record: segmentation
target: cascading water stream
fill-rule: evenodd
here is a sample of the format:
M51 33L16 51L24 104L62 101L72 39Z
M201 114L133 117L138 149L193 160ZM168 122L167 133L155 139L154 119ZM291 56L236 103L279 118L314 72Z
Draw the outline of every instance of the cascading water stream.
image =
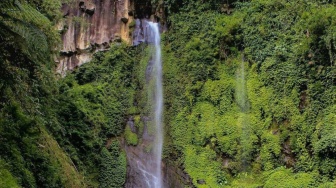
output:
M163 135L162 131L162 127L163 121L162 123L163 105L163 97L162 74L162 60L161 53L160 36L159 27L158 23L147 22L150 29L149 40L153 42L154 47L153 56L153 68L151 78L154 79L155 84L154 85L154 96L152 114L154 115L155 131L155 136L153 157L154 163L156 166L154 174L156 178L155 177L153 181L156 188L162 188L161 162L162 156Z
M242 60L239 68L238 69L236 79L236 102L238 103L239 109L238 126L240 126L242 130L241 138L241 142L243 146L241 152L242 156L241 157L243 166L242 167L245 172L246 170L247 165L248 167L247 160L250 154L248 149L249 147L246 148L247 145L250 145L249 140L250 142L249 121L248 113L249 109L249 103L247 94L247 90L245 74L245 65L244 56L242 56Z
M143 41L150 45L151 52L151 59L148 63L146 73L146 85L148 96L148 107L150 107L150 112L149 117L143 116L144 127L142 133L137 136L141 136L141 142L136 147L130 146L126 146L126 150L128 159L128 175L125 185L126 188L131 188L135 187L140 188L161 188L165 187L162 172L162 158L163 136L163 122L162 118L163 114L163 97L162 74L162 62L160 40L159 24L143 20L138 20L136 28L141 30L141 32L137 31L134 32L138 34L134 39L134 44L139 44Z

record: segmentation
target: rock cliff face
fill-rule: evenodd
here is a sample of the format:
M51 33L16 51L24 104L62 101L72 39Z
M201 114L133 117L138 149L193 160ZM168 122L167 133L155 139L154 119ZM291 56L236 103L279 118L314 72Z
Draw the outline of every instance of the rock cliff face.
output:
M162 6L152 6L150 0L76 0L70 4L64 4L62 7L64 18L62 22L58 24L58 29L62 34L63 46L60 52L60 56L56 61L58 62L57 71L60 74L64 76L67 70L72 70L76 67L91 60L93 53L98 51L107 50L113 41L124 41L130 44L137 44L140 42L133 41L133 33L137 34L136 40L141 40L139 36L144 28L138 23L142 23L144 19L160 21L162 24L164 19L164 14Z
M77 0L72 3L63 5L62 9L64 16L63 22L59 23L58 29L62 32L63 46L58 59L58 63L57 72L64 76L66 70L72 70L76 67L91 60L92 54L97 51L109 49L109 43L116 40L119 41L123 40L130 43L129 30L128 24L132 22L133 16L129 15L131 7L130 0Z

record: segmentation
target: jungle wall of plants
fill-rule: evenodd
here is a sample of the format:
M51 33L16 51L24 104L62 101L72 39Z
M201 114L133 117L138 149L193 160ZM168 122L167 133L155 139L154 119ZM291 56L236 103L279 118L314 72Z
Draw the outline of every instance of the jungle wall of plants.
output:
M168 8L170 29L163 35L165 75L164 73L166 100L166 135L165 156L182 168L191 176L193 184L198 187L335 187L336 164L335 151L335 84L336 32L335 1L319 1L253 0L250 1L168 1Z

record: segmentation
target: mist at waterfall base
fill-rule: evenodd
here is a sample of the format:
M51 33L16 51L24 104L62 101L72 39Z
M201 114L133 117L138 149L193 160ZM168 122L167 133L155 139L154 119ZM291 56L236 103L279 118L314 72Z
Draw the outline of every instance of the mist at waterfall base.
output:
M142 117L144 121L145 125L141 141L136 147L131 146L127 146L126 149L128 160L128 168L129 174L126 181L125 187L135 187L140 188L144 187L149 188L161 188L165 187L163 184L161 159L162 161L163 130L162 126L163 102L162 70L162 63L159 25L160 24L142 20L137 22L138 23L137 27L141 27L142 33L137 35L139 39L135 41L141 41L140 38L146 43L148 43L151 50L151 59L148 63L146 73L146 85L148 96L148 105L151 108L149 117ZM131 120L128 124L132 124Z

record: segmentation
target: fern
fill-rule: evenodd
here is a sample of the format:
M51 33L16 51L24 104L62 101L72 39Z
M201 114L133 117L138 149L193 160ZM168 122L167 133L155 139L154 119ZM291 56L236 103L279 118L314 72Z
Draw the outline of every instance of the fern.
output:
M0 34L1 38L13 37L13 41L16 45L31 61L36 62L41 62L45 63L50 61L50 53L51 49L57 41L58 36L55 36L53 29L49 20L36 10L27 4L21 3L17 0L13 1L8 0L0 2Z

